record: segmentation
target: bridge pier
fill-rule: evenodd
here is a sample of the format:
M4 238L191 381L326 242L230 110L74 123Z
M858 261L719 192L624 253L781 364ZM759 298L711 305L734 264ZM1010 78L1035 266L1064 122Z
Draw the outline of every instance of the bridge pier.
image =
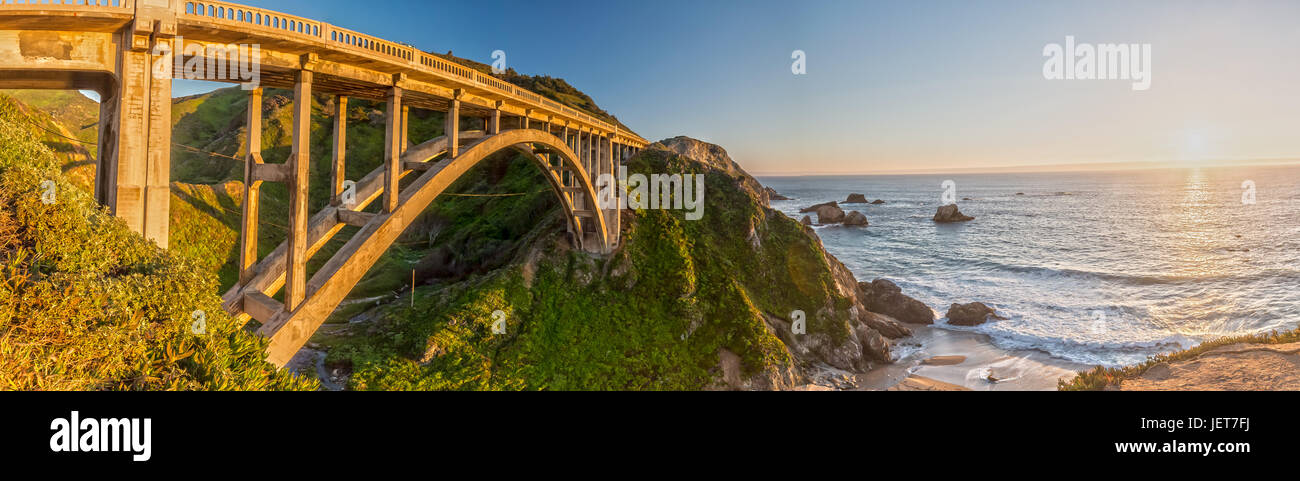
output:
M398 155L405 154L410 145L408 140L409 134L409 121L410 107L403 104L401 115L401 138L399 142L400 146L400 151Z
M334 115L333 144L331 170L331 190L330 205L336 207L342 206L342 195L346 178L346 145L348 104L349 100L347 96L341 95L336 95L334 104L335 108Z
M291 155L287 166L289 194L289 221L288 250L285 298L285 308L292 313L306 298L306 270L308 243L307 233L308 223L308 185L310 161L310 132L313 72L309 70L298 70L294 90L292 146Z
M391 213L396 210L399 199L399 181L402 170L401 155L403 148L399 143L404 140L405 134L398 131L404 127L402 120L405 116L403 103L403 90L398 87L394 87L389 90L387 100L386 129L384 162L385 168L384 172L383 207L383 213Z
M249 91L247 127L248 144L245 162L244 179L243 211L241 221L241 236L239 266L239 278L241 284L249 283L256 274L255 267L258 262L258 233L260 198L260 188L262 181L256 178L258 166L264 163L261 155L263 90L259 87Z
M459 152L460 108L460 91L456 91L455 98L451 99L449 109L445 116L444 125L444 134L448 140L447 158L454 159L458 156Z
M173 40L176 30L175 14L164 0L163 8L137 4L135 20L113 35L115 54L115 81L109 80L97 89L101 96L100 114L99 157L96 179L96 198L135 231L141 233L165 250L169 245L170 159L171 143L171 77L154 75L155 63L164 65L170 73Z

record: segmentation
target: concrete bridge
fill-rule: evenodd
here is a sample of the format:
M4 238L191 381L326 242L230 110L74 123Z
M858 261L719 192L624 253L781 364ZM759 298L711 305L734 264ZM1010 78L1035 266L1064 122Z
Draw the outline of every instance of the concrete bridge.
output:
M262 105L262 87L293 89L292 152L283 162L266 162L261 153L262 109L250 107L238 284L223 296L224 307L243 322L254 319L262 323L258 332L270 339L269 361L284 366L395 240L448 186L486 157L506 149L523 153L540 168L562 203L574 245L592 252L607 252L619 243L619 213L598 208L595 180L601 173L614 173L620 162L648 144L634 133L491 76L411 47L305 18L223 2L175 0L0 0L0 89L74 89L98 91L102 101L95 197L134 230L167 248L169 223L172 79L183 74L171 68L177 59L228 62L229 45L260 45L260 55L251 58L260 72L260 85L249 87L250 106ZM387 102L383 166L355 181L355 203L345 204L346 112L349 97ZM335 112L330 205L312 215L308 207L311 95L333 94ZM259 189L264 182L286 183L289 193L288 239L264 259L258 257ZM447 112L444 137L409 141L406 125L410 108ZM307 263L323 246L348 225L360 228L333 257L308 278ZM483 118L484 130L462 130L462 118ZM175 49L181 37L187 46L202 45L191 56ZM284 289L283 302L272 298Z

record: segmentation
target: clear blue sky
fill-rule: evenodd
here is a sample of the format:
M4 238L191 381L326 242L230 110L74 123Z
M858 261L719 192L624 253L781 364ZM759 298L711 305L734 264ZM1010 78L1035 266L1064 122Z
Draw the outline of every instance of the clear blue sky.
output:
M490 63L492 50L506 51L509 65L522 73L562 76L645 137L653 140L684 134L720 144L753 173L839 173L1073 163L1300 157L1300 2L1288 1L861 1L615 0L595 1L442 1L242 0L246 4L320 20L392 40ZM1042 77L1044 45L1063 42L1068 34L1082 43L1143 43L1152 45L1152 89L1134 92L1127 81L1052 81ZM808 53L808 75L791 74L791 52L797 49ZM200 85L177 85L177 94L192 93Z

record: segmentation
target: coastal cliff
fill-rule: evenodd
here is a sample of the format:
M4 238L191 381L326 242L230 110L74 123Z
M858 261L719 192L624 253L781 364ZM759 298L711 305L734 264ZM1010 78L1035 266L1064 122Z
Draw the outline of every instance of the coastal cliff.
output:
M623 211L623 244L610 256L595 256L569 248L559 215L543 215L501 267L450 282L433 281L416 289L414 302L405 297L353 317L360 319L317 346L330 352L325 364L344 373L349 387L359 389L794 389L811 384L835 387L834 372L864 372L891 360L890 340L869 324L853 275L823 249L818 237L809 229L767 206L759 183L732 163L721 148L680 136L657 144L627 162L629 173L681 173L705 176L705 218L689 222L681 211L643 210ZM506 161L485 167L505 172L499 182L514 185L539 174L529 165ZM445 199L444 212L477 211L490 218L497 212L492 202L474 198ZM438 237L461 238L461 228L449 221ZM795 333L796 310L806 317L806 333ZM493 322L505 318L504 333L493 333ZM441 260L455 259L458 255L444 250Z

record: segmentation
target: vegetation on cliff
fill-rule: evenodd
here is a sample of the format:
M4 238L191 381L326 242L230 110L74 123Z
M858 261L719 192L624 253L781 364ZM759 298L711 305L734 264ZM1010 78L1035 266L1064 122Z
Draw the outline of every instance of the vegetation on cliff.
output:
M755 194L741 188L738 177L667 151L647 150L627 165L632 173L684 172L706 175L706 215L702 221L686 221L681 211L643 210L624 214L624 246L608 258L571 250L549 191L518 198L515 205L502 204L502 198L441 198L435 215L451 220L435 244L465 242L487 245L523 238L509 250L463 246L456 251L472 253L456 262L477 266L486 253L511 253L512 261L495 270L475 272L462 282L437 282L417 288L413 304L408 297L376 309L368 320L321 342L330 348L329 366L351 371L350 388L378 390L417 389L651 389L655 390L736 387L761 388L791 387L804 381L800 369L820 361L813 355L800 360L782 338L790 336L781 321L797 310L809 311L808 332L842 344L849 338L849 299L839 293L828 260L815 237L789 218L767 208ZM486 172L505 170L500 181L468 180L482 188L532 189L544 183L539 171L526 161L506 157L479 167ZM739 359L740 386L723 384L725 352ZM498 232L480 225L512 212L517 215L505 223L514 232ZM493 334L493 323L505 319L505 334Z
M21 390L184 389L314 389L316 382L294 377L264 362L264 341L240 330L220 308L215 275L144 240L95 203L93 196L61 172L58 158L41 143L15 102L0 95L0 389Z

